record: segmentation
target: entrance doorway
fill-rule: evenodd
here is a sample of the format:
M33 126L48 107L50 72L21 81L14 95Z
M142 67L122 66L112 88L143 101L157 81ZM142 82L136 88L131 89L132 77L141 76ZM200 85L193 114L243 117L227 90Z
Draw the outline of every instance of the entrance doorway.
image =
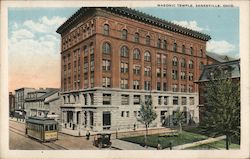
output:
M105 130L109 130L111 127L111 113L109 111L105 111L104 113L103 111L103 129Z

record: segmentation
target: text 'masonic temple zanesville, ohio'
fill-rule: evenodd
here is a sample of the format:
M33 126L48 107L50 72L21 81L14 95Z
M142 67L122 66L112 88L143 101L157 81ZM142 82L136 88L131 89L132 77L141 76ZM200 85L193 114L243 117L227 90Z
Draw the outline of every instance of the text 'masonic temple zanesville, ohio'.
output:
M61 120L63 127L76 130L85 128L94 131L113 130L132 129L135 124L137 129L144 126L136 120L140 115L140 103L145 101L148 98L152 97L152 105L157 114L157 118L149 127L173 126L173 118L178 108L185 113L185 120L187 124L199 123L198 92L198 85L193 82L199 79L203 66L212 62L207 58L206 51L206 42L211 39L208 35L179 26L169 22L143 13L129 8L120 8L106 7L104 8L81 8L56 30L61 36L61 89L62 93Z

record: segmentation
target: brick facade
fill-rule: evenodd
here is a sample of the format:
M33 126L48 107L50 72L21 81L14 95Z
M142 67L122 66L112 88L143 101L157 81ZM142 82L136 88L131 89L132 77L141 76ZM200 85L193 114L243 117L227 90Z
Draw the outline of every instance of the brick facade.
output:
M143 101L146 95L153 95L153 104L158 114L158 118L155 122L156 127L162 125L160 118L164 116L164 112L169 116L173 115L173 111L179 106L185 111L189 112L196 122L198 122L197 108L198 102L198 86L192 82L199 79L203 65L207 65L206 48L206 42L211 37L171 24L172 29L165 29L158 26L164 24L157 24L147 19L148 23L146 23L142 20L134 20L138 13L133 10L118 8L111 8L107 10L103 8L81 8L77 13L79 16L74 15L56 31L61 34L61 80L62 96L64 103L61 108L64 114L65 127L74 125L73 128L80 123L97 131L104 129L106 124L111 122L111 129L115 129L122 125L131 127L127 125L136 123L137 114L140 107L139 103L134 104L135 100L139 100ZM125 16L120 13L114 13L113 10L122 11L127 12L129 16ZM111 117L107 123L103 123L104 116ZM109 104L104 104L106 100L111 100ZM172 124L171 118L169 121L168 125ZM163 104L165 99L168 103ZM177 99L177 103L172 102ZM124 116L129 117L124 120ZM192 104L189 103L192 98Z

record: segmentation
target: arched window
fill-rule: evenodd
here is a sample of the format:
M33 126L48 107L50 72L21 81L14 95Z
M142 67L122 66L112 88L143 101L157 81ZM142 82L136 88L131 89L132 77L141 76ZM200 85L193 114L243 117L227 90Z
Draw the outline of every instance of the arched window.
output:
M123 40L127 40L128 33L126 29L124 29L123 28L121 37Z
M138 60L139 58L140 60L140 50L136 48L135 50L134 48L133 54L133 58Z
M157 44L157 48L161 48L161 39L158 39Z
M181 60L181 66L182 68L186 68L186 61L183 57Z
M193 55L193 47L190 47L190 54Z
M84 56L88 56L88 47L85 45L83 49L84 51Z
M146 38L145 43L147 44L145 45L150 45L150 40L151 42L150 38L151 37L147 35Z
M145 52L144 56L144 60L147 61L151 61L151 57L150 52L146 51L148 52Z
M163 49L167 49L167 41L165 39L163 42Z
M139 33L135 33L134 38L134 42L140 43L139 42Z
M173 51L176 52L177 52L177 43L174 43L173 47Z
M90 54L94 54L94 49L93 42L91 42L90 45Z
M182 53L185 53L186 51L185 45L182 45Z
M120 52L121 57L128 57L129 55L129 50L127 46L122 46Z
M200 49L200 56L203 57L203 51L204 50Z
M106 54L110 54L111 52L111 47L109 43L105 42L102 47L102 52Z
M194 68L194 65L192 60L190 60L189 63L189 68L192 69Z
M172 65L174 66L178 66L178 58L176 57L174 57L172 61Z
M104 35L109 35L109 25L108 24L104 24L103 29L103 31Z

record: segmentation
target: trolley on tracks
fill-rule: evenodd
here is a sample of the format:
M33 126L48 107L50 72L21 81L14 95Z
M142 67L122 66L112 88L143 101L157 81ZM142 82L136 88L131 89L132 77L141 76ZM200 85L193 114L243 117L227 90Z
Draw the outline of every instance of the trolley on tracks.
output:
M58 122L57 122L53 119L49 118L35 117L28 117L30 118L26 119L26 133L29 137L34 138L42 142L53 141L58 139Z

